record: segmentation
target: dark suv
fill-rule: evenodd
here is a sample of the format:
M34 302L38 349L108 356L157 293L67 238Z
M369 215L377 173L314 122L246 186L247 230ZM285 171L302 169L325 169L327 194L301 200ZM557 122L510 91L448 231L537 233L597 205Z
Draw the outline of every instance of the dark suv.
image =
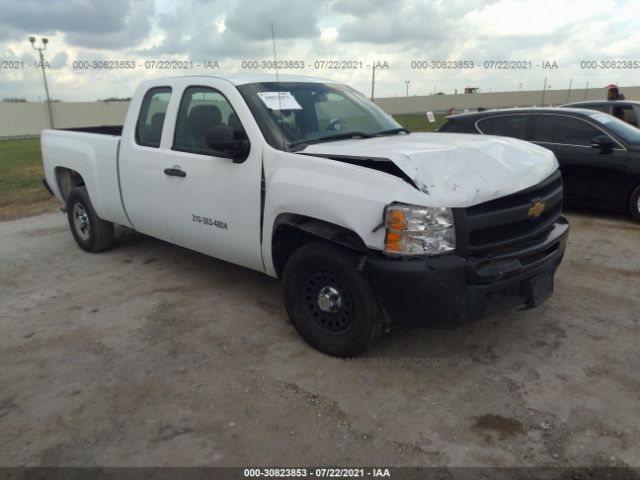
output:
M563 178L565 200L567 204L630 212L634 219L640 223L640 130L610 115L593 110L565 108L522 108L477 112L450 116L439 132L488 134L512 137L530 141L553 151L559 163Z
M640 102L621 100L617 100L615 101L589 101L569 103L560 107L566 108L582 108L591 110L595 110L612 115L636 127L639 127L638 119L640 118Z

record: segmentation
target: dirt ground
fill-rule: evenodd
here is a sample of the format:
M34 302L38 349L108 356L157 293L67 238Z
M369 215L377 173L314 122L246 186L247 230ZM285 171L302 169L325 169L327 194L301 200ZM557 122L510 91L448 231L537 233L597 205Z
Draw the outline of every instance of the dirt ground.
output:
M125 230L114 250L95 255L84 253L73 242L63 214L56 212L0 224L0 465L164 466L205 465L381 465L640 466L640 227L624 217L571 212L572 229L567 254L557 276L555 296L538 310L505 313L453 330L398 331L387 334L379 346L356 360L338 360L316 352L300 339L285 317L278 282L265 276Z

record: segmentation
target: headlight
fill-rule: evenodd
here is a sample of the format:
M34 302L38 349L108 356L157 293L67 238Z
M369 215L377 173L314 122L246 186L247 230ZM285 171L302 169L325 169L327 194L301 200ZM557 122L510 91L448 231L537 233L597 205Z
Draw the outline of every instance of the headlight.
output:
M391 204L385 208L385 225L386 229L385 246L385 253L401 255L435 255L452 252L455 248L455 233L453 213L450 208L425 207L402 204Z

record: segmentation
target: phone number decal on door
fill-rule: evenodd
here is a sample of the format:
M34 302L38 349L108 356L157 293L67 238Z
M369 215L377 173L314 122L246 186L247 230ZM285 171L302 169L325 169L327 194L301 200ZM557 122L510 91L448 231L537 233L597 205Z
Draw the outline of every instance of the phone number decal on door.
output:
M198 215L192 214L192 220L193 222L215 227L222 229L228 229L226 222L218 220L214 220L210 218Z

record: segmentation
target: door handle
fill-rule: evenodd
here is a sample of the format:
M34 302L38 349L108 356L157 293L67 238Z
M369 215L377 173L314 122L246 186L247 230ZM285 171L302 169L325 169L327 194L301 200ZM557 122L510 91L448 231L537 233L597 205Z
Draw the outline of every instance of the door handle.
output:
M186 177L186 172L179 168L168 168L164 169L164 174L170 176L182 177Z

